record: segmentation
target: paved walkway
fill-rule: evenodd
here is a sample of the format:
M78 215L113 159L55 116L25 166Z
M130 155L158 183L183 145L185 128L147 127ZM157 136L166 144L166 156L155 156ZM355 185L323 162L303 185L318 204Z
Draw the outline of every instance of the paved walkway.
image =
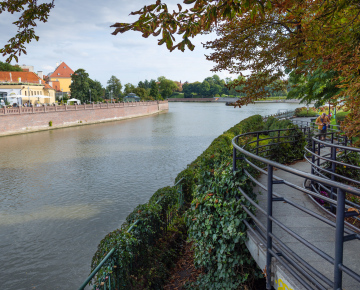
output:
M335 229L321 221L316 219L309 215L284 202L273 202L273 209L274 217L286 226L332 257L334 258L335 252ZM299 242L283 230L273 223L273 233L283 242L303 259L332 281L334 280L333 265ZM274 192L293 201L305 207L310 210L323 216L330 220L334 220L316 205L306 194L282 184L277 184L273 186ZM343 264L359 274L360 268L360 240L347 241L344 245L344 257ZM275 170L274 175L279 177L299 186L303 186L304 179L280 170ZM343 290L360 289L360 284L343 272ZM267 193L259 187L255 187L255 192L259 192L258 197L260 206L266 210L267 206ZM306 161L301 161L291 166L292 167L305 172L310 172L310 164ZM286 282L289 289L305 289L293 279ZM266 228L266 216L258 211L257 216ZM276 282L274 286L275 290L281 287L278 283L280 275L275 275L272 280ZM262 174L258 180L263 184L267 186L267 175ZM250 238L249 241L256 241L256 236L249 234ZM332 289L324 283L325 289ZM263 267L263 262L258 263L260 267ZM282 272L289 274L283 267ZM260 244L260 248L265 248ZM254 249L252 253L254 257ZM286 289L285 287L280 289Z

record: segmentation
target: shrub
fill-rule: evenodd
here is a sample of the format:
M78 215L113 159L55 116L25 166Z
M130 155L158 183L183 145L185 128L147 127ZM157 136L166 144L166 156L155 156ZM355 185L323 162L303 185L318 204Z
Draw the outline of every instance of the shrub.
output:
M49 121L49 127L52 127L53 122L51 121Z
M318 115L319 109L317 109L313 107L309 107L309 111L307 108L308 107L301 107L296 109L295 110L295 116L300 117L314 117Z
M350 113L348 112L340 112L336 114L336 120L337 124L339 124L344 121L346 116Z

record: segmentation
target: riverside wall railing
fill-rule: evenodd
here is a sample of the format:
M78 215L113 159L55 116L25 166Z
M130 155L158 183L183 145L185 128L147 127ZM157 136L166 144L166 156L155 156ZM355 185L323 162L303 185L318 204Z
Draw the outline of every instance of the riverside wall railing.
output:
M78 289L81 290L85 289L87 286L91 286L95 290L100 290L107 289L105 290L118 289L129 289L131 287L124 277L129 275L123 274L130 271L138 266L144 258L142 251L144 244L151 245L155 243L162 235L168 231L169 226L171 226L173 220L179 212L181 212L184 206L184 195L181 184L184 178L182 178L173 186L176 188L177 196L177 205L171 209L165 209L162 224L153 224L152 228L156 229L150 234L147 234L144 241L139 244L137 253L130 253L133 257L126 267L120 267L119 258L115 257L116 247L112 248L98 265L87 278ZM137 226L145 220L138 219L131 225L127 231L128 234L132 235ZM157 204L162 200L162 196L156 203ZM100 277L97 273L101 273ZM93 280L96 276L97 280Z
M250 205L266 216L266 226L262 223L246 204L242 202L242 206L250 218L250 221L245 221L248 230L260 240L266 247L266 289L271 289L272 258L276 260L306 289L342 289L344 272L360 284L360 269L350 269L343 259L344 243L360 239L360 231L345 227L345 219L360 214L356 211L348 211L347 206L346 194L350 194L360 198L360 189L353 186L336 181L331 176L335 176L334 172L327 172L330 176L308 173L293 168L268 159L270 158L277 145L288 143L293 144L299 141L291 132L309 130L305 127L300 129L292 129L252 132L237 136L232 140L233 148L233 170L237 171L237 160L247 163L253 169L267 175L267 185L260 183L246 166L241 166L245 173L253 182L267 192L267 208L265 209L260 206L253 200L239 187L239 190L244 198L248 201ZM311 217L335 229L335 253L334 258L295 232L274 216L273 203L285 203L305 213ZM303 205L295 202L274 192L273 184L279 184L297 190L298 194L305 193L314 198L323 200L335 207L335 222L307 208ZM303 245L332 265L334 274L331 279L324 273L306 262L304 258L294 251L283 241L283 237L276 236L273 231L273 225L276 225L299 243ZM319 150L322 145L333 148L337 148L312 136L313 141L311 155L311 161L320 173L317 157L330 163L332 167L339 164L335 159L334 155L326 160L324 156L320 157ZM275 169L280 169L288 174L303 178L311 182L312 188L301 187L274 174ZM324 187L336 194L333 198L327 197L314 190L317 186ZM337 144L344 152L350 150L349 147ZM264 134L269 137L260 139Z
M111 103L88 104L78 105L66 105L44 106L38 107L34 106L30 107L24 107L4 108L0 108L0 116L5 115L33 114L55 112L74 111L89 110L106 109L127 107L146 106L154 105L158 104L167 103L167 101L149 101L147 102L133 102Z
M292 118L294 115L295 111L293 110L285 110L281 112L279 109L279 112L275 114L271 114L263 116L263 119L266 120L270 117L273 117L279 119L285 119Z

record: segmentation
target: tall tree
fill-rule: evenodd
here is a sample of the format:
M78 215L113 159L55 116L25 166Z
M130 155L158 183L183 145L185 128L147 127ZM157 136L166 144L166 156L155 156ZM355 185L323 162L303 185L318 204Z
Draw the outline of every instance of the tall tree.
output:
M283 90L283 84L277 80L286 78L285 68L304 74L311 73L320 68L324 71L335 71L333 82L339 81L338 87L342 89L332 100L343 101L350 109L345 129L350 137L360 133L360 85L360 76L359 72L360 62L360 40L359 36L360 18L360 8L358 0L329 1L295 0L240 0L236 1L220 0L184 0L185 5L190 9L183 10L182 6L178 5L179 10L169 13L167 4L159 1L131 14L140 16L134 23L116 23L113 34L122 33L131 30L142 32L144 37L160 35L159 45L165 44L169 50L179 49L183 52L186 47L193 51L194 47L190 39L199 34L212 30L216 30L218 38L205 44L205 47L214 50L206 58L215 62L214 71L227 70L238 75L243 71L252 71L251 75L242 80L234 81L233 86L240 87L245 96L237 102L238 106L249 104L274 92ZM181 42L175 43L174 33L182 35ZM307 71L304 70L305 62Z
M135 87L133 84L129 83L125 84L124 90L124 94L127 95L130 93L134 93Z
M117 77L113 76L111 76L109 80L107 82L107 86L106 88L108 92L112 91L111 92L113 98L117 98L121 97L121 93L122 85L120 81Z
M171 80L167 79L163 76L162 76L158 78L159 85L158 83L158 85L160 93L163 99L165 99L171 96L173 92L177 89L177 85Z
M0 71L24 71L18 66L14 66L8 63L5 63L0 61Z
M103 94L103 90L104 90L100 82L96 80L93 80L89 78L88 80L89 86L89 91L90 89L89 96L90 98L90 91L91 93L91 101L94 102L98 102L102 96Z
M90 96L89 91L90 87L89 82L89 74L83 69L77 69L71 77L72 82L70 86L71 96L73 98L79 99L82 103L89 100Z
M201 85L200 89L200 93L202 96L206 96L205 97L210 95L210 85L208 81L204 80Z
M150 84L151 86L150 90L150 94L149 94L152 98L156 100L159 99L159 89L157 84L155 80L151 80Z

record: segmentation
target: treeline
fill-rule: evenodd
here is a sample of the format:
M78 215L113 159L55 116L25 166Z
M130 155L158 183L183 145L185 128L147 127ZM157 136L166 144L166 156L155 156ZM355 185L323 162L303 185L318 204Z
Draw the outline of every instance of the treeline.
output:
M241 92L242 86L234 86L235 81L244 79L244 76L239 76L235 79L228 78L222 79L217 75L213 75L212 77L208 77L203 80L203 82L186 83L182 86L183 90L183 98L195 98L218 97L243 97L246 95ZM284 88L282 91L275 90L273 87L266 87L265 90L269 91L270 97L287 96L287 91L286 82L279 80Z
M91 79L88 73L83 69L76 70L72 76L72 83L70 87L71 93L71 97L78 99L82 102L100 102L112 100L114 102L119 102L123 101L123 98L131 93L136 94L142 101L155 100L162 100L168 98L175 92L181 91L181 87L180 83L167 79L163 75L156 80L155 79L140 81L136 86L130 83L128 83L123 86L119 78L113 75L107 82L107 86L103 87L99 81Z
M153 100L161 100L169 98L197 98L220 97L243 97L246 95L241 92L242 86L232 86L235 81L244 79L244 76L239 76L235 79L228 78L222 79L216 74L210 77L205 78L202 82L197 81L192 83L186 82L182 84L181 82L173 81L162 76L154 80L155 79L141 81L136 85L129 83L122 85L121 81L114 75L110 77L105 87L98 81L90 78L88 73L83 69L77 69L72 76L72 83L70 87L71 93L71 97L78 99L82 102L101 102L111 100L115 102L122 102L123 98L131 93L136 94L142 101ZM279 80L284 88L282 91L275 90L271 87L264 87L268 91L271 97L286 96L291 87L287 82ZM0 62L0 71L23 71L19 66L13 66L7 63ZM62 94L61 97L64 101L68 98L67 94Z
M91 100L97 102L97 101L112 100L116 102L123 101L123 98L131 93L136 94L142 101L153 100L161 100L169 98L196 98L219 97L245 97L244 93L241 92L242 86L234 86L234 82L239 80L241 81L244 77L240 76L236 79L227 78L222 79L217 75L205 78L202 82L184 83L170 80L162 76L154 80L155 79L140 81L136 86L128 82L123 86L121 82L116 76L112 76L107 82L107 86L103 88L99 81L90 79L84 69L79 69L72 75L71 96L84 102L90 101L90 91L91 93ZM269 93L270 97L286 96L289 88L286 81L279 80L277 85L283 87L282 91L269 86L265 88Z

